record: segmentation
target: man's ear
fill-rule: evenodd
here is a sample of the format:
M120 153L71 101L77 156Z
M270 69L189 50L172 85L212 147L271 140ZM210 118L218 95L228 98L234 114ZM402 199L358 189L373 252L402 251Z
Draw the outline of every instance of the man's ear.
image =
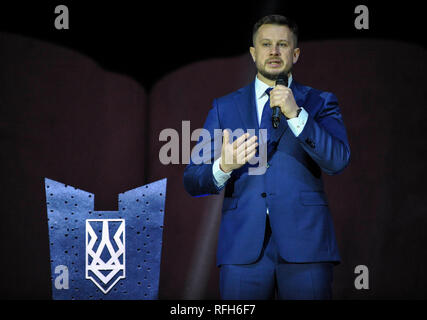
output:
M256 62L255 53L255 49L254 47L250 47L249 50L251 55L254 62Z
M299 58L300 53L300 49L299 48L295 48L293 52L293 64L296 64Z

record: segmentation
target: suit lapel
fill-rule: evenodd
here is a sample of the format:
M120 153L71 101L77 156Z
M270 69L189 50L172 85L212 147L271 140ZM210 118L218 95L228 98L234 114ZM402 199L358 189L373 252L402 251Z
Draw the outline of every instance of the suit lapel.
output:
M240 94L235 96L234 98L242 120L243 124L242 129L259 129L256 107L255 98L255 82L253 82L238 91Z
M270 140L271 143L274 143L280 140L281 137L288 128L288 124L285 116L281 113L280 116L280 120L279 125L277 128L273 129Z
M291 88L297 105L300 107L304 107L306 109L305 103L307 91L308 89L307 87L300 84L293 80L290 88Z

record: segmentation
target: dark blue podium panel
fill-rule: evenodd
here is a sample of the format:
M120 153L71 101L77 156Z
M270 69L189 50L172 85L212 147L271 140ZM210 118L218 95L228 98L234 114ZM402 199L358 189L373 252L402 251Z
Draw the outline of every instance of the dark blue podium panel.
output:
M45 184L49 234L53 299L113 299L117 300L130 299L157 299L159 282L166 187L166 178L132 190L119 194L119 211L94 211L94 194L45 178Z

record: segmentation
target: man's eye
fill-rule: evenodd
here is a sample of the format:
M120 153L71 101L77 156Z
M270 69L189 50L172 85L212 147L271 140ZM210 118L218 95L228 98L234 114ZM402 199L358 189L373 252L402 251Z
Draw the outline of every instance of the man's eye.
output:
M266 47L271 45L268 43L263 43L262 45Z
M280 43L280 47L287 47L287 43Z

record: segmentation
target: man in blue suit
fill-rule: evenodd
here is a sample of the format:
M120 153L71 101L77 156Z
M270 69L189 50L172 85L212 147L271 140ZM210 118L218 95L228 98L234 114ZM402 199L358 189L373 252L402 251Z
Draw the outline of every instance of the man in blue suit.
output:
M215 130L224 130L221 154L215 154L214 145L210 140L212 157L199 165L192 161L186 168L184 175L184 187L193 196L218 193L225 188L217 253L217 263L220 268L220 291L222 299L331 299L333 267L340 259L335 237L333 224L323 186L321 171L331 176L340 172L349 164L350 151L345 128L335 95L298 84L292 77L292 66L298 61L300 50L297 45L298 31L296 24L284 16L272 15L263 18L255 24L253 32L253 46L249 49L257 68L255 81L242 89L215 100L206 120L204 127L214 138ZM274 129L271 123L272 106L280 106L281 113L279 126ZM253 161L257 154L267 157L262 172L254 170ZM240 128L246 131L257 130L258 135L244 134L234 140L228 130L235 131ZM288 77L289 87L274 84L281 73ZM268 132L264 140L261 128ZM261 152L261 146L265 147L266 152Z

